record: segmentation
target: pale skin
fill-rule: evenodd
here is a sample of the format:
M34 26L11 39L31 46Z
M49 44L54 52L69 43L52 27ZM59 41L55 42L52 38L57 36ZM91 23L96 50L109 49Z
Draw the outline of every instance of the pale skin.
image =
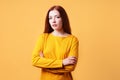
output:
M65 37L69 35L69 34L63 31L62 26L62 19L59 12L57 10L53 10L49 12L49 22L53 30L55 30L50 34L52 34L56 36ZM69 65L73 65L77 63L77 58L72 56L70 57L66 57L68 58L63 59L62 63L64 66ZM41 56L39 57L44 57L42 50L39 54Z

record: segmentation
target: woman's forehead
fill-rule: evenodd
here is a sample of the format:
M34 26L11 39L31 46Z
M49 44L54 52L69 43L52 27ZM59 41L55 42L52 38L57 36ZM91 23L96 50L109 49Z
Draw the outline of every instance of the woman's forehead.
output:
M58 15L59 17L60 14L58 10L52 10L49 12L49 16L53 16Z

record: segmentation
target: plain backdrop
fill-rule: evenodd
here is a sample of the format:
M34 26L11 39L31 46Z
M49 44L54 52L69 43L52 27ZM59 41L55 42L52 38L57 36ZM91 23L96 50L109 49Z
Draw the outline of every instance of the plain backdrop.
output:
M118 0L0 0L0 80L40 80L40 69L32 66L31 59L31 55L37 39L39 35L43 32L44 28L44 24L45 18L47 11L51 6L56 5L60 5L64 7L69 17L73 35L74 35L78 38L80 42L79 51L79 60L76 68L74 72L72 72L74 79L75 80L120 80L120 1Z

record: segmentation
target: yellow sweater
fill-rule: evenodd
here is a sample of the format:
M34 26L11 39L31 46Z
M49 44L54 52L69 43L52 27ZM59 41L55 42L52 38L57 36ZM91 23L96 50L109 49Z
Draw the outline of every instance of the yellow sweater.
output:
M53 34L44 33L40 35L36 45L33 51L32 58L32 62L33 66L35 66L41 68L42 68L41 75L41 80L73 80L71 74L71 70L72 72L75 68L75 65L71 65L65 66L62 65L62 60L68 57L69 56L73 56L78 57L78 48L79 42L77 38L75 36L71 35L70 35L66 37L61 37L53 35ZM42 51L44 55L44 57L40 57L39 54L40 51Z

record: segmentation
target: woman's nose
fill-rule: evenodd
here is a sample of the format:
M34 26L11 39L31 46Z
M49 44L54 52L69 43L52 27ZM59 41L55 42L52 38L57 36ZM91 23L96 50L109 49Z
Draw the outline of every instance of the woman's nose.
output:
M54 24L56 21L54 17L52 21Z

